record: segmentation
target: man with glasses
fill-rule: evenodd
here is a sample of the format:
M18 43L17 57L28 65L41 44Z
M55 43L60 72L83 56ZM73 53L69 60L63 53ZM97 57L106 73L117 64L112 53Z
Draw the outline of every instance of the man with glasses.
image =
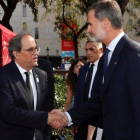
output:
M46 112L50 110L49 109L48 95L47 78L47 74L43 71L35 67L38 65L38 53L40 49L36 44L34 38L28 33L23 32L18 34L10 40L8 48L9 50L9 55L12 60L10 63L0 69L0 139L3 140L48 140L47 135L47 131L46 127L47 125L47 121L49 122L53 121L54 115ZM60 116L55 114L59 121Z

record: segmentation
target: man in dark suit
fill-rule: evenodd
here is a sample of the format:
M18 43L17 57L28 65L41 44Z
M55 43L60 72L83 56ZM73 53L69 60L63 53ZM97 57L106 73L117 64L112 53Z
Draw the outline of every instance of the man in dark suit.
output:
M28 33L23 32L23 33L18 34L10 40L8 50L9 48L9 56L11 57L12 61L8 64L0 69L0 139L3 140L48 140L46 133L47 122L49 123L54 119L59 119L60 115L58 116L48 113L49 109L48 94L47 87L48 89L47 82L47 74L43 71L35 67L37 65L39 48L36 44L34 38Z
M47 78L48 82L48 93L49 107L50 107L49 111L51 111L53 109L54 105L54 77L52 67L52 65L50 61L40 58L38 58L38 66L37 67L42 70L46 72L47 74L48 80ZM51 138L51 129L49 125L48 125L46 129L47 129L47 133L49 134L46 134L48 138L48 140Z
M122 27L121 11L116 1L110 1L100 1L94 4L89 8L87 16L87 20L88 26L87 31L91 36L94 41L99 41L103 42L106 46L106 52L100 60L97 72L97 83L95 91L92 99L90 99L83 105L78 106L70 110L66 113L69 119L69 124L71 121L75 124L80 124L85 120L91 117L101 113L103 117L103 124L104 136L105 140L140 140L140 132L139 134L140 126L140 108L139 110L140 102L140 85L139 87L140 79L140 44L137 43L129 39L124 33ZM60 124L57 122L52 124L56 129ZM59 112L57 109L52 112L57 112L64 115L65 113Z
M93 40L88 40L86 43L85 48L87 59L89 62L82 67L81 68L79 72L78 82L77 87L76 93L75 95L74 106L76 106L80 104L83 104L87 99L92 97L94 92L93 93L94 89L95 77L98 65L99 58L102 56L102 49L103 51L102 45L101 43L97 43L92 41ZM96 133L94 125L95 126L96 126L91 120L85 122L79 126L78 127L78 132L75 136L76 139L79 140L86 140L88 138L95 140L96 138ZM90 81L88 82L87 80L88 76L91 72ZM92 120L97 118L98 120L98 116L94 117L93 116ZM92 65L94 65L92 70L90 73L90 67L91 69ZM97 131L101 131L100 129ZM87 90L85 89L88 88ZM95 130L95 134L94 132ZM94 137L93 135L94 133ZM88 84L90 85L87 85Z

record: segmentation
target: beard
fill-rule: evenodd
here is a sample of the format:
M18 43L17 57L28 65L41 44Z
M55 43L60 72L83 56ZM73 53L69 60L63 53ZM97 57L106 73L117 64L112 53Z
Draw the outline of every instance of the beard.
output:
M103 40L104 38L105 40L106 34L106 33L102 27L100 22L98 22L98 25L96 33L90 33L90 35L94 37L91 38L92 41L97 42L102 42Z

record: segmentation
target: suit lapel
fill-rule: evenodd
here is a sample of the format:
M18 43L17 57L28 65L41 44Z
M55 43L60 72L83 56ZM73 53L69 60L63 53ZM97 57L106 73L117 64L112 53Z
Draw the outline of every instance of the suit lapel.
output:
M28 90L22 76L14 61L12 61L11 64L13 71L13 73L10 73L14 75L12 76L16 79L17 83L23 92L23 94L24 94L29 106L29 109L33 108L31 107L31 103L29 99L30 99L28 92ZM22 94L21 92L20 94Z
M85 82L86 76L90 63L87 63L87 66L86 64L83 70L83 74L82 72L83 76L83 85L85 85Z
M103 87L101 91L101 100L103 96L103 94L105 91L105 90L109 83L111 79L111 77L112 77L115 70L119 61L119 55L123 49L124 46L126 42L126 38L128 37L125 36L123 37L122 37L120 41L118 43L112 55L109 65L107 69L107 71L104 77L104 82Z
M97 80L97 73L95 73L95 76L93 80L91 92L91 97L93 97L95 86L95 84ZM94 69L93 68L93 70L94 70Z
M82 83L81 86L84 90L85 80L88 68L90 63L88 63L81 69L82 73L81 71L82 75L81 82Z
M84 93L84 89L86 76L89 66L90 63L87 63L84 67L82 73L82 80L81 78L82 82L81 80L82 83L81 88L83 88L82 92L83 91Z
M36 110L38 110L39 103L40 101L38 100L40 100L39 96L40 97L39 93L40 95L40 92L39 79L37 74L35 68L33 68L33 74L36 87L37 93L37 101Z

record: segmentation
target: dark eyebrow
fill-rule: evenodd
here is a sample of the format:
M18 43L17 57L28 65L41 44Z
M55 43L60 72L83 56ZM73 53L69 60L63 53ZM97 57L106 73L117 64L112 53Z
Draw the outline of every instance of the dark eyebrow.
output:
M91 25L91 23L89 22L87 22L87 25Z
M31 48L28 49L30 50L35 49L33 48L35 47L31 47Z
M95 50L95 48L93 47L89 48L85 48L86 52L88 50Z
M26 50L32 50L37 48L37 45L36 47L32 47Z

